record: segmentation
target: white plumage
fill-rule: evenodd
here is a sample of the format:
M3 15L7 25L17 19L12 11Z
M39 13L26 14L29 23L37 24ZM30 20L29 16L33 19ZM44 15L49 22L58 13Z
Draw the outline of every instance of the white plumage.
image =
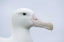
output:
M27 8L19 8L21 9L16 9L18 10L14 11L12 18L12 26L11 30L12 28L11 33L11 37L9 38L4 38L0 37L0 42L33 42L33 41L30 34L30 28L34 26L37 27L45 28L49 30L53 30L53 25L50 23L44 23L38 19L35 15L35 13L31 10Z

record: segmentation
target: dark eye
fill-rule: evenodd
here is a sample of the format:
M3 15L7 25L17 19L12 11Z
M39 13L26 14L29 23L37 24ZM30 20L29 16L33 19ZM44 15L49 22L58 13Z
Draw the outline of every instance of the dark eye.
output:
M23 13L23 15L26 15L26 13Z

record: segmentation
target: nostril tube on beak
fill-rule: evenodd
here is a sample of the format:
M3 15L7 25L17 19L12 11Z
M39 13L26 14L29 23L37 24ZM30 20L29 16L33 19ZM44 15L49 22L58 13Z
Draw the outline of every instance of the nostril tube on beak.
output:
M33 14L32 17L34 20L37 20L37 16L36 18L35 14Z

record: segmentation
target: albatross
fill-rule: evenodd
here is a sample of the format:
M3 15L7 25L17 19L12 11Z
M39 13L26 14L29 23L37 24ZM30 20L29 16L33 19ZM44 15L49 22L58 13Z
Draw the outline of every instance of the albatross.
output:
M35 14L31 9L25 8L22 8L15 10L12 16L12 24L11 33L11 37L7 38L0 37L0 42L33 42L32 38L30 34L30 28L34 26L35 27L44 28L49 30L53 30L53 24L51 23L42 22L38 17L37 18Z

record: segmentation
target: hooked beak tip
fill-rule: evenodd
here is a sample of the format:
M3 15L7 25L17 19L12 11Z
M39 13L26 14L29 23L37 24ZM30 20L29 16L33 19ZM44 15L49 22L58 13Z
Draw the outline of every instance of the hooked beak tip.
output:
M50 23L50 28L51 32L53 29L53 25L54 24Z

